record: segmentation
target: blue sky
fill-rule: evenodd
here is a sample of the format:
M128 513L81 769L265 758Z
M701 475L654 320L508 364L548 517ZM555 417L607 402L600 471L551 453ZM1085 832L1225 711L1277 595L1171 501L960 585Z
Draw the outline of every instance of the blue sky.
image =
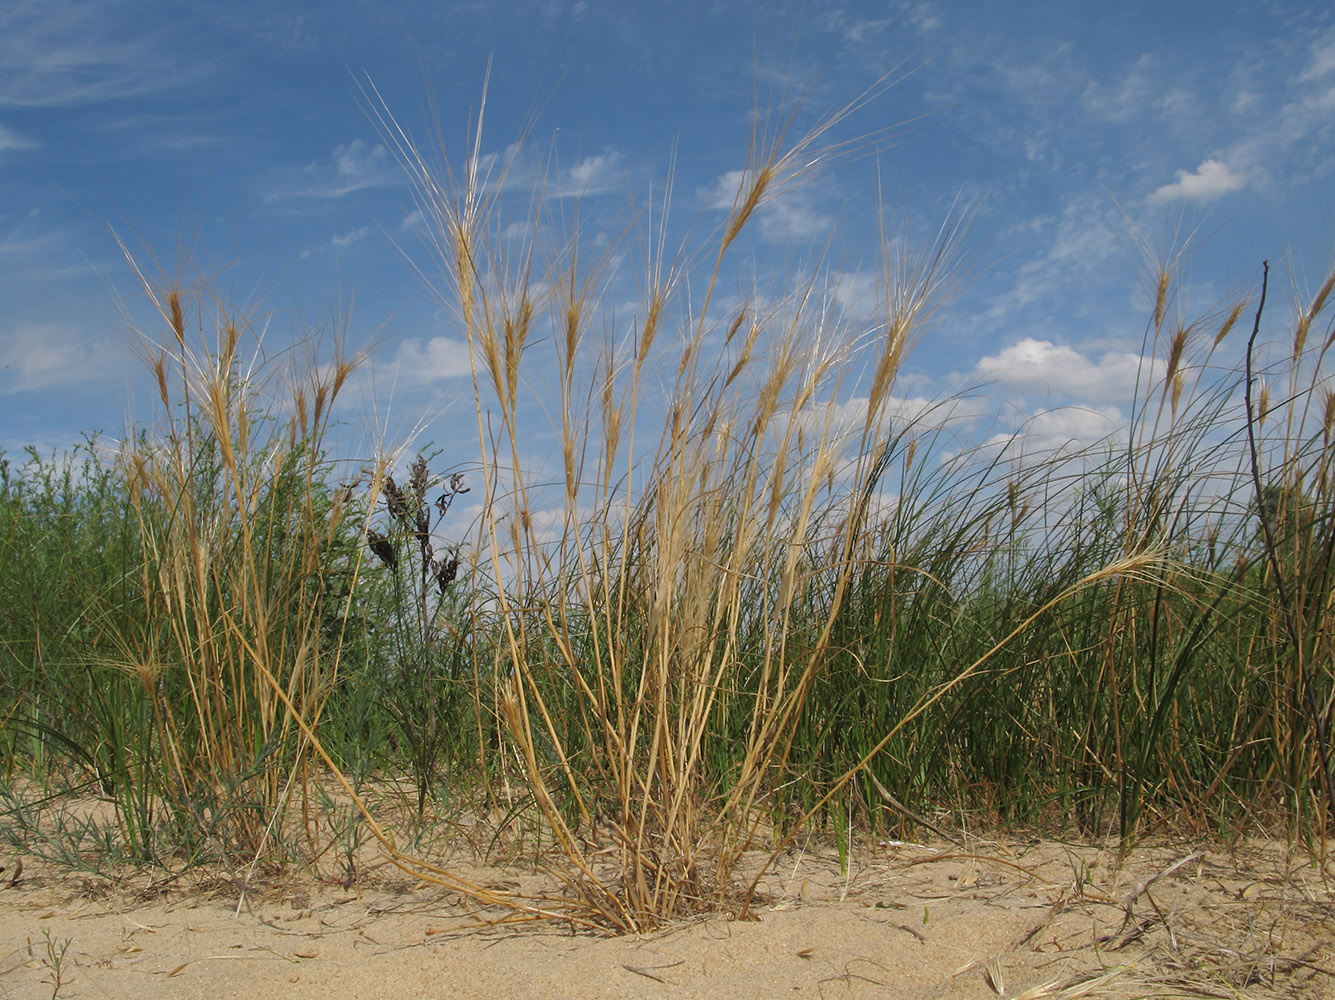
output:
M744 251L747 278L782 287L806 266L823 268L852 314L876 256L876 197L926 235L957 202L974 209L972 274L911 355L899 393L927 399L986 381L991 433L1027 426L1039 438L1094 437L1128 415L1149 308L1136 255L1138 239L1163 248L1192 233L1189 312L1252 289L1264 258L1281 265L1277 325L1289 298L1320 283L1335 251L1335 15L1325 3L1129 2L697 2L642 4L622 0L451 2L224 3L8 0L0 10L0 449L59 448L96 429L113 439L155 414L121 309L149 327L152 317L109 233L112 226L143 259L174 273L182 246L234 303L272 321L271 343L329 321L355 346L376 345L345 418L357 449L419 429L460 463L475 455L469 386L457 327L424 290L398 248L416 255L411 191L366 109L360 86L369 78L404 125L425 136L430 90L447 145L459 162L491 61L484 153L502 152L527 130L525 170L548 163L547 191L592 225L623 225L630 205L673 176L673 236L683 238L721 223L720 184L742 165L756 99L781 111L803 90L798 130L900 66L912 72L831 135L880 140L767 211Z

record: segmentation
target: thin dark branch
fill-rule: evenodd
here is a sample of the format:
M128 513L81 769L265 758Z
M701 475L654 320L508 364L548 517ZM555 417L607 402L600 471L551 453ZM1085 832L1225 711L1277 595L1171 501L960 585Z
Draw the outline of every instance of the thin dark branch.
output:
M1253 381L1253 355L1267 294L1269 263L1264 261L1261 292L1252 330L1247 343L1245 363L1245 401L1250 465L1259 519L1263 535L1265 552L1283 614L1284 623L1298 663L1303 702L1313 726L1321 770L1321 785L1328 809L1335 817L1335 800L1331 793L1332 778L1325 717L1318 705L1310 669L1304 658L1301 632L1294 607L1280 567L1274 529L1261 478L1255 414L1252 397Z

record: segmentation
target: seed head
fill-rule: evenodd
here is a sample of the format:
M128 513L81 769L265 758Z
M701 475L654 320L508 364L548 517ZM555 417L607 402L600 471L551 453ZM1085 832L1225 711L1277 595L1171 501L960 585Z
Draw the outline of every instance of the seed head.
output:
M443 595L449 586L453 583L457 576L458 564L457 556L451 556L451 558L436 567L435 576L439 592Z
M416 498L422 498L426 494L428 482L428 472L425 460L420 454L411 467L410 476L410 487Z
M385 476L384 489L388 510L393 518L410 527L413 523L410 519L407 499L404 493L398 486L392 476Z
M376 556L387 566L393 569L397 567L397 555L394 547L389 538L374 530L368 530L367 535L368 546L372 553Z

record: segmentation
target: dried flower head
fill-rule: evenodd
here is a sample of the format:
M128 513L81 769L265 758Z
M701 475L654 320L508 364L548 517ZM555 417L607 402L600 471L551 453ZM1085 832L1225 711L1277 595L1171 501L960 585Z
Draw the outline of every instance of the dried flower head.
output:
M443 595L448 587L453 583L457 576L458 564L457 555L452 557L435 568L435 577L439 592Z
M413 525L409 517L408 501L404 493L398 486L392 476L385 476L384 489L388 510L393 518L410 527Z
M367 541L370 551L386 565L392 569L397 568L397 554L393 545L389 538L374 530L367 530Z
M410 474L410 489L419 503L425 496L428 484L428 472L425 460L420 454L411 467Z

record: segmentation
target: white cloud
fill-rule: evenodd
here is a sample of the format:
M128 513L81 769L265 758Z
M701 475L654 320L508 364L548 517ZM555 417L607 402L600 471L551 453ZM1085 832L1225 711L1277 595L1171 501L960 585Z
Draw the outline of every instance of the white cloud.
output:
M1127 402L1135 392L1138 378L1157 376L1162 366L1158 361L1147 366L1140 355L1127 352L1108 351L1096 363L1070 347L1056 345L1048 341L1026 337L995 355L984 357L976 363L973 373L976 378L995 383L1024 394L1053 394L1074 397L1095 403L1114 404Z
M1232 171L1224 162L1211 158L1203 161L1195 172L1178 170L1178 181L1159 187L1149 197L1150 202L1161 202L1184 198L1194 200L1212 200L1224 194L1241 189L1246 183L1246 177Z
M468 347L465 341L441 336L427 338L411 338L403 340L388 365L388 375L402 383L412 386L421 386L443 380L470 375Z

